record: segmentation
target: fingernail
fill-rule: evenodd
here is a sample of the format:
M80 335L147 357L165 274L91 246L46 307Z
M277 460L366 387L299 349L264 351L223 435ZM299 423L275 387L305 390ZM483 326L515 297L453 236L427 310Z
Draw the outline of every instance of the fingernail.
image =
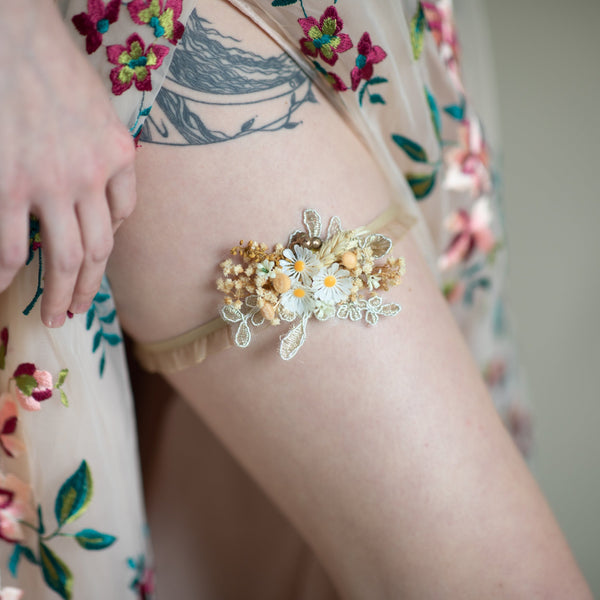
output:
M66 317L65 313L60 315L56 315L47 319L46 322L47 326L51 328L56 328L60 327L64 324Z

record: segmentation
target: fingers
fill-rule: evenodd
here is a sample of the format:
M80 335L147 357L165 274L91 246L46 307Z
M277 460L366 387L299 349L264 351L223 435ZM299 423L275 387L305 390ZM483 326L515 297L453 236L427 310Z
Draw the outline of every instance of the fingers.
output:
M134 209L136 201L136 186L135 171L133 165L130 165L111 178L107 186L107 197L111 216L113 233L115 233L119 226L126 218L130 216Z
M29 217L28 212L22 207L18 209L4 209L0 221L0 292L4 291L9 285L19 269L23 266L26 261L29 235L28 227L29 221Z
M87 311L100 286L108 258L113 247L113 236L110 216L104 195L77 204L77 213L83 248L83 261L78 275L69 309L74 313L81 313Z
M44 211L40 216L43 255L45 264L44 277L44 293L42 297L41 314L43 323L50 327L59 327L64 323L67 310L70 306L73 293L83 259L83 249L78 220L74 211L69 209L62 211Z

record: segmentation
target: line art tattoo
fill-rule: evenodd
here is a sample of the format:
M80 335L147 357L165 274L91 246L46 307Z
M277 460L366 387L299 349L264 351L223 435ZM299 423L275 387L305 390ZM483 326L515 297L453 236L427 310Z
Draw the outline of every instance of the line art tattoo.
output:
M242 48L240 40L222 34L194 10L190 16L184 35L173 57L169 72L157 97L152 111L141 132L140 141L166 145L202 145L228 141L259 132L273 132L297 127L301 122L295 114L304 103L317 103L310 80L287 54L266 57Z

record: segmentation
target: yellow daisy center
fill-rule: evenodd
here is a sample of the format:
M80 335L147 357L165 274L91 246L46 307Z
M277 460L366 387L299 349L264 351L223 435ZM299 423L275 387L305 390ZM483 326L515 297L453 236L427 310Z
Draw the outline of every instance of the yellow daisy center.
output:
M335 286L337 281L335 276L331 275L329 275L324 278L324 282L325 287L330 288L331 288Z
M296 288L293 293L296 298L303 298L305 295L305 291L301 288Z
M305 268L305 262L301 260L299 260L294 263L294 268L296 272L302 272Z

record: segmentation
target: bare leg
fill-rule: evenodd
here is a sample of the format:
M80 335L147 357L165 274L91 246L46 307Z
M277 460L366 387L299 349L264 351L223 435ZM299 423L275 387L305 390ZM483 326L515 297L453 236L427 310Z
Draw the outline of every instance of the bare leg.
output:
M269 329L246 351L234 349L212 356L200 365L168 378L313 546L345 598L590 598L589 593L547 506L499 420L467 350L410 234L395 249L410 265L405 284L388 296L403 304L403 314L369 329L354 323L315 323L302 353L287 364L276 355L278 333ZM328 104L315 92L319 103L306 102L296 113L297 127L270 133L258 133L221 143L176 147L146 143L138 155L139 207L119 233L110 273L125 328L139 341L153 341L177 335L214 317L220 298L214 290L215 266L240 238L284 242L305 208L316 207L322 215L340 215L346 228L367 224L389 204L389 192L372 158ZM281 51L236 12L218 2L205 1L200 8L216 28L242 41L257 54L277 56Z

